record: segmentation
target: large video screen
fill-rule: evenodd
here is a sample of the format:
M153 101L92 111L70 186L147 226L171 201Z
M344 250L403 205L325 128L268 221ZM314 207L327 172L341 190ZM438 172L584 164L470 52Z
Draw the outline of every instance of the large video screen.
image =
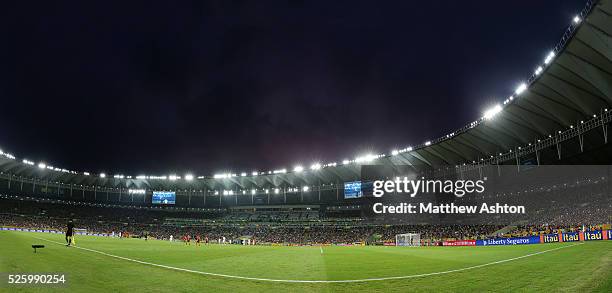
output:
M154 191L152 197L152 204L160 204L164 205L166 204L170 205L174 205L176 200L176 196L175 192L169 191Z
M355 198L359 198L363 196L362 186L362 182L360 181L355 181L353 182L345 182L344 185L344 198L347 199Z

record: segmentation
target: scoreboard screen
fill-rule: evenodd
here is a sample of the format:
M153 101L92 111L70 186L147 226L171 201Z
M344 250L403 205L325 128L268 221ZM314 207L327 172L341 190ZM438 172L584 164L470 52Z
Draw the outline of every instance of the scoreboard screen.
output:
M176 196L175 192L167 191L154 191L152 197L152 204L170 205L174 205L176 200Z
M362 185L361 181L355 181L353 182L345 182L344 185L344 198L346 199L359 198L363 196Z

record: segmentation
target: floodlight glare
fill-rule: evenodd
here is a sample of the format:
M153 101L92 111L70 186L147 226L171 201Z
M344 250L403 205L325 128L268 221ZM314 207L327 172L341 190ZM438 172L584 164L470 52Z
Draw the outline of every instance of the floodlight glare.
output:
M399 153L399 151L397 150L392 150L391 154L394 156L398 155Z
M377 158L375 157L377 156L370 154L368 154L363 156L355 158L355 162L361 163L362 162L370 162Z
M309 189L309 187L307 186L305 186L301 189L305 192L307 192Z
M555 56L555 52L553 51L551 51L547 56L545 59L544 63L547 64L548 64L552 61Z
M298 173L303 171L304 168L303 167L298 165L299 166L294 167L294 172L298 172Z
M195 178L194 177L192 174L189 174L185 175L185 180L190 181L191 181Z
M581 18L579 16L575 16L573 19L573 22L577 24L581 22Z
M543 71L543 69L540 65L535 71L535 74L538 75Z
M502 107L498 104L492 108L485 111L483 117L488 120L488 119L492 119L494 117L502 111Z
M102 178L105 178L106 176L106 174L105 173L101 173L98 175Z
M40 169L45 169L46 168L46 164L42 163L39 163L38 166Z
M520 95L522 93L527 89L527 85L525 83L521 83L517 88L515 91L516 96L517 95Z

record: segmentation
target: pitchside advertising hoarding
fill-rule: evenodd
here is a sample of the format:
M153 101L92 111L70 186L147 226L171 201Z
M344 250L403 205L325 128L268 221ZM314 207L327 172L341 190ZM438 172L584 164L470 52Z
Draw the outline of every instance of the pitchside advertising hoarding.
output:
M479 246L506 245L517 245L532 244L536 244L540 243L540 236L531 236L529 237L525 237L503 238L499 238L479 240L476 241L476 245Z
M583 238L585 241L600 240L604 240L604 232L602 231L586 231L581 234L583 234Z
M475 246L476 244L476 240L446 240L448 241L443 241L443 246Z
M570 232L566 233L561 233L560 237L558 237L560 243L561 242L574 242L581 241L583 238L580 237L580 233L578 232Z
M542 234L544 235L540 235L540 242L543 243L549 243L560 242L560 235L558 234Z

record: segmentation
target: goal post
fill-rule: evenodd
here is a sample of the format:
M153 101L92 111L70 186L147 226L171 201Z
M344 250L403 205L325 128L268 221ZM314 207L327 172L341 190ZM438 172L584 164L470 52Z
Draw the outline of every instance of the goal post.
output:
M397 246L411 246L415 247L417 246L421 246L420 235L419 233L406 233L404 234L397 234L395 238L396 247Z

